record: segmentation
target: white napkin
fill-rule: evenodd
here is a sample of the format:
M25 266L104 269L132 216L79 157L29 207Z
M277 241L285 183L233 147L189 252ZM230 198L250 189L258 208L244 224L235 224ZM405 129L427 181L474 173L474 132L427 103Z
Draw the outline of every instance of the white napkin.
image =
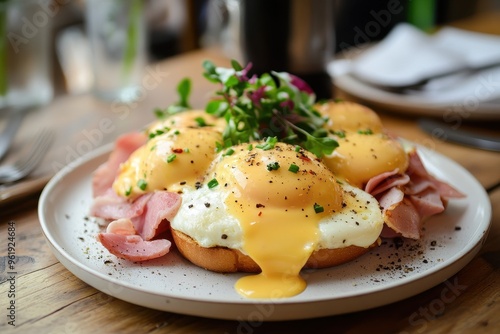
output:
M352 65L352 72L356 77L369 83L385 86L395 86L410 85L428 77L466 68L475 68L500 62L500 36L495 36L461 30L449 27L445 27L433 35L428 35L409 24L404 23L396 26L385 39L359 56Z
M487 65L500 63L500 36L477 33L446 26L433 35L428 35L409 24L403 23L396 26L385 39L371 47L366 49L353 59L338 65L358 79L371 84L383 86L394 86L409 85L431 76L467 68L473 69ZM429 103L440 104L446 104L462 102L466 99L474 99L480 103L500 99L500 65L472 73L464 72L434 80L417 90L404 91L405 95L426 98ZM338 75L339 71L333 71L333 75Z

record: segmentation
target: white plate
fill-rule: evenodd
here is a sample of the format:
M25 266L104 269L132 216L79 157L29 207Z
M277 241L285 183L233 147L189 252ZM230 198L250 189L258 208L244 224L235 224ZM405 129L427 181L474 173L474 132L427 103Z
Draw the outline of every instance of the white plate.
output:
M58 173L43 190L39 204L39 217L43 231L56 257L70 271L86 283L107 294L132 303L156 309L184 314L242 321L266 321L300 319L340 314L372 308L404 299L426 290L448 279L471 261L482 245L487 233L491 217L491 207L487 194L477 180L458 164L443 156L423 148L419 149L423 160L430 172L439 178L452 184L469 196L465 199L451 200L445 213L437 216L426 222L425 236L418 242L405 241L398 249L393 242L385 244L353 262L329 269L303 271L303 275L309 285L303 293L288 299L270 300L248 300L238 295L232 287L241 274L218 274L201 269L189 263L174 251L159 259L143 263L130 263L110 255L93 237L100 230L95 220L87 216L91 200L91 172L107 159L110 147L106 146L90 154Z
M418 116L426 116L443 119L444 121L455 122L458 120L493 121L500 121L500 100L484 101L480 98L483 96L476 91L455 101L443 102L425 95L416 94L412 95L402 94L381 89L359 80L348 73L342 70L338 72L334 69L336 60L330 63L329 68L329 72L333 79L333 84L345 92L360 100L361 103L371 105L382 109L400 114ZM493 89L499 89L492 82ZM483 92L486 86L483 86L479 92Z

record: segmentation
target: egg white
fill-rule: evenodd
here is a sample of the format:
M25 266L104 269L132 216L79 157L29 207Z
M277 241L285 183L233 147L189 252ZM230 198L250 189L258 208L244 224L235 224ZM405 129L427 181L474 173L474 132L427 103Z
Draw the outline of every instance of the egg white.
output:
M225 202L228 193L220 186L210 189L205 186L199 189L185 188L182 195L182 204L177 214L171 222L171 227L190 236L201 246L206 248L220 246L239 250L245 254L243 247L243 231L237 218L229 214ZM342 209L320 220L318 227L320 237L316 249L332 249L350 246L369 247L379 238L383 225L383 219L378 201L372 196L362 190L345 183L341 184L344 193L343 200L344 204Z

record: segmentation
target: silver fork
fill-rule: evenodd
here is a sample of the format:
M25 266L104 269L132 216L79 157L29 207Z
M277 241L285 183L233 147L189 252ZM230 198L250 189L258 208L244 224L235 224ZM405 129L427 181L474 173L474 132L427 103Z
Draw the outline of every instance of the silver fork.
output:
M11 164L0 166L0 184L8 183L17 181L29 175L42 159L52 143L53 137L53 132L47 129L43 129L34 137L34 142L29 150Z
M17 110L8 110L6 113L8 120L4 130L0 135L0 160L2 160L7 152L10 146L10 144L22 122L23 119L30 109L28 108ZM0 110L1 114L3 110Z

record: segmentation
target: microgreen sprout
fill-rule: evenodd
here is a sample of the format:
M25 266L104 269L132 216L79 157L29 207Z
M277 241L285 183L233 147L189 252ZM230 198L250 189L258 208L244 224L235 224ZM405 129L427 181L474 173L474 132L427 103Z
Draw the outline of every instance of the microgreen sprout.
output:
M226 126L223 132L224 148L237 144L270 138L304 147L319 157L330 154L338 145L334 139L329 137L327 132L322 128L327 119L323 117L314 108L316 98L311 88L301 79L291 74L284 72L273 72L249 77L251 62L245 68L233 59L231 68L216 67L210 60L203 63L204 75L209 81L219 84L219 90L216 91L215 96L206 106L206 112L225 119Z

